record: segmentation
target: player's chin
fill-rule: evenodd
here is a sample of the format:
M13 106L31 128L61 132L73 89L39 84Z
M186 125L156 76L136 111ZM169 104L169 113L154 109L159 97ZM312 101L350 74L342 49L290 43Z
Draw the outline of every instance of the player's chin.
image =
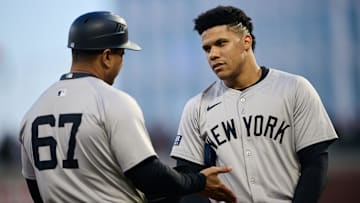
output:
M224 71L218 70L219 71L214 71L214 72L219 79L221 80L225 80L229 77L228 76Z

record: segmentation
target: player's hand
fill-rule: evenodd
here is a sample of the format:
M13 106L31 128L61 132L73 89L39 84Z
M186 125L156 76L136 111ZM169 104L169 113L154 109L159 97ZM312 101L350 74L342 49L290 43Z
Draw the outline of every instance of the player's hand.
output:
M201 194L216 200L220 201L224 201L229 203L236 202L236 197L233 191L229 188L218 178L218 174L222 173L226 173L231 172L232 168L228 166L220 167L213 166L202 170L203 171L199 171L206 176L206 185L204 189L201 193Z

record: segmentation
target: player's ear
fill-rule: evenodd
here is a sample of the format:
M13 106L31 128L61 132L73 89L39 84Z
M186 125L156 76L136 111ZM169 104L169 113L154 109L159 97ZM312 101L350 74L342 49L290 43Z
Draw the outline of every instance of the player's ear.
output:
M105 68L108 69L111 67L111 62L112 64L111 57L112 57L111 54L111 50L109 49L105 49L101 54L101 61Z
M245 49L248 50L251 48L252 44L252 38L250 34L245 34L243 37L243 41Z

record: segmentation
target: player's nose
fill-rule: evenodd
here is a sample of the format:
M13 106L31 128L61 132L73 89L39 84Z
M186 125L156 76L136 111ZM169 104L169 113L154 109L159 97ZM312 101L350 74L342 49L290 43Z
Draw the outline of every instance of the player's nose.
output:
M211 48L208 54L208 58L211 62L212 61L218 58L219 57L219 53L217 49L215 48Z

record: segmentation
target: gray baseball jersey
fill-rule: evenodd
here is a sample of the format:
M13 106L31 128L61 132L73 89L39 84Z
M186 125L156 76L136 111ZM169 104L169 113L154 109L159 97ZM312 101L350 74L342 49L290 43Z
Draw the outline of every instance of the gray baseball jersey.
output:
M310 83L302 77L287 73L274 69L270 69L268 75L260 82L242 91L237 90L226 87L222 81L217 81L202 93L189 100L184 109L175 142L170 156L184 159L192 162L204 165L204 146L206 141L215 151L217 156L216 165L231 165L234 171L220 176L225 183L236 192L238 202L290 203L300 174L300 166L297 154L299 150L316 143L337 138L334 128L317 93Z
M125 93L94 77L84 77L72 79L72 74L68 74L65 79L57 82L47 89L24 116L21 126L20 138L22 145L22 175L29 179L36 179L42 197L45 202L144 202L144 195L134 187L130 181L124 176L124 172L128 170L143 160L151 156L157 156L152 145L145 127L142 112L135 100Z

